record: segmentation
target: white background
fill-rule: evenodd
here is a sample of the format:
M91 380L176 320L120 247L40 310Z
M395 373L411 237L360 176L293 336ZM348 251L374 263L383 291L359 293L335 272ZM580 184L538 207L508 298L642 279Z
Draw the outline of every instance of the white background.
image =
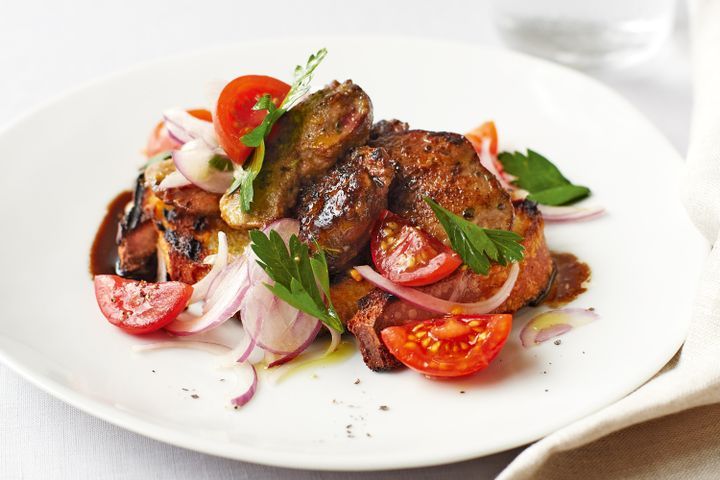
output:
M271 2L166 0L76 1L71 2L0 0L0 126L61 93L98 77L166 55L250 39L304 35L378 34L438 38L501 46L489 20L487 1L365 0L361 2L275 0ZM0 479L92 478L97 479L143 478L202 479L324 479L328 478L365 479L485 478L495 476L520 450L516 450L473 461L448 466L404 472L349 474L293 471L260 466L212 457L153 441L88 416L36 389L5 367L0 365ZM620 72L592 74L622 93L662 131L683 155L687 146L691 101L687 29L682 18L675 34L656 58L642 65ZM439 92L446 92L451 86L439 86ZM28 195L32 194L32 181L28 181ZM38 271L38 275L62 274ZM59 181L63 165L58 165Z

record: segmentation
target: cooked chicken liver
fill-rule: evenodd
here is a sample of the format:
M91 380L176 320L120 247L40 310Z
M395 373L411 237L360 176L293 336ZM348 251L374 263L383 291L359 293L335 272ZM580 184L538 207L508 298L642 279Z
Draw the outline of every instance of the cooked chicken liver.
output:
M254 183L254 198L250 212L242 212L239 193L223 196L220 203L222 217L231 227L245 229L262 228L277 219L286 217L295 206L301 186L310 184L328 171L346 152L367 142L372 124L372 104L366 93L349 80L343 83L334 82L325 88L314 93L290 110L279 119L267 141L265 158L262 170Z
M513 218L513 209L509 195L490 172L482 166L476 153L469 141L459 134L444 132L432 132L420 130L409 130L382 135L369 143L373 146L382 147L387 150L390 160L395 163L398 175L389 197L389 210L406 218L419 227L441 240L446 241L448 236L423 198L430 197L445 208L485 228L510 229Z
M370 236L370 230L380 214L387 206L387 195L395 172L383 148L366 147L355 148L321 179L307 188L301 197L298 215L300 222L300 240L309 243L316 241L326 252L330 273L338 273L351 266L351 262L367 246Z

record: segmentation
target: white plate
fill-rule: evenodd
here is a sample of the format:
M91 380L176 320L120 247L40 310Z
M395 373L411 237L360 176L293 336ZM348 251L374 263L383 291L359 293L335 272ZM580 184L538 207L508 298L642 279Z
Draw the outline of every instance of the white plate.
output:
M247 461L298 468L358 470L425 466L480 456L528 443L620 399L651 377L677 351L684 337L695 283L706 247L685 216L675 191L680 158L666 140L629 104L607 88L573 71L515 54L459 44L393 39L327 39L264 42L237 46L162 60L84 87L19 120L0 135L4 173L0 178L0 213L5 229L1 259L0 358L34 384L84 411L141 434L186 448ZM212 85L243 73L263 73L287 79L292 67L322 45L330 52L314 83L317 87L330 80L351 78L366 90L375 104L375 119L398 117L418 128L463 132L489 118L497 121L502 149L532 147L555 161L569 178L593 188L592 202L606 206L610 214L598 221L548 227L546 233L551 249L574 252L593 267L592 286L573 305L596 308L602 319L565 335L559 347L550 342L531 349L522 349L517 334L532 312L518 314L514 331L499 359L486 371L463 382L432 382L410 371L376 374L366 369L358 353L343 363L303 371L278 384L261 383L257 397L238 412L225 407L233 385L232 376L213 370L214 359L202 352L172 351L138 355L130 347L147 340L124 335L105 321L96 307L87 268L89 247L108 200L131 184L144 140L165 107L204 105ZM194 389L200 398L194 400L183 388ZM350 423L354 437L345 434Z

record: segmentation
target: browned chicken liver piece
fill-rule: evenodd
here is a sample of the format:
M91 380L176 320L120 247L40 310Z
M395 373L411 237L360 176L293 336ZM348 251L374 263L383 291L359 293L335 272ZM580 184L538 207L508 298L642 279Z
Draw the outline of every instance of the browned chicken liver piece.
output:
M301 186L311 184L324 174L349 150L367 143L372 123L372 104L366 93L358 86L349 81L343 83L333 82L325 88L310 95L280 118L268 140L263 168L254 183L254 199L249 213L241 211L239 194L223 195L220 204L222 217L231 227L243 229L261 228L278 219L288 216L295 206Z
M370 230L380 214L387 206L387 195L395 173L392 165L383 149L364 146L354 149L317 182L308 186L302 195L299 204L298 218L300 222L300 239L307 243L316 241L326 252L330 273L339 273L351 266L351 262L367 246L370 236Z
M375 289L359 301L360 310L348 321L348 328L357 338L363 358L370 369L378 371L387 370L400 366L399 362L391 355L380 339L380 332L387 327L425 319L437 317L442 315L414 307L380 290ZM512 230L524 237L523 244L525 248L524 259L519 263L520 269L519 276L508 299L496 309L495 313L513 313L544 295L552 280L554 272L554 264L545 241L542 216L531 201L516 201L515 206L516 215ZM434 284L418 288L424 292L443 299L464 303L478 301L493 295L507 279L509 268L494 264L487 276L476 274L468 269L459 269L449 277Z
M398 176L389 196L389 209L405 218L442 241L447 242L447 236L429 206L424 202L424 197L430 197L445 208L485 228L510 229L513 218L513 210L509 194L503 189L495 177L483 167L473 147L465 137L456 133L410 130L383 135L371 141L371 145L385 148L391 160L396 163Z
M409 130L409 124L396 119L392 119L390 120L382 120L375 123L372 127L370 134L370 140L375 140L383 136L395 133L400 133Z

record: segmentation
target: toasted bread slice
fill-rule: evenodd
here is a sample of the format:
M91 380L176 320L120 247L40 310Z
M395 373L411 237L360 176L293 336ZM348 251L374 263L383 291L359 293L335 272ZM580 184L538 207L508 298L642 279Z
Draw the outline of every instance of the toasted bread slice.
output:
M205 257L217 253L218 232L223 231L227 236L230 256L241 254L249 241L247 232L232 229L220 218L219 203L219 195L211 194L193 186L169 189L160 191L157 187L164 177L175 169L170 160L151 166L146 173L146 183L147 189L144 200L144 210L158 232L158 247L165 261L168 279L193 284L205 276L210 269L210 264L204 263Z

